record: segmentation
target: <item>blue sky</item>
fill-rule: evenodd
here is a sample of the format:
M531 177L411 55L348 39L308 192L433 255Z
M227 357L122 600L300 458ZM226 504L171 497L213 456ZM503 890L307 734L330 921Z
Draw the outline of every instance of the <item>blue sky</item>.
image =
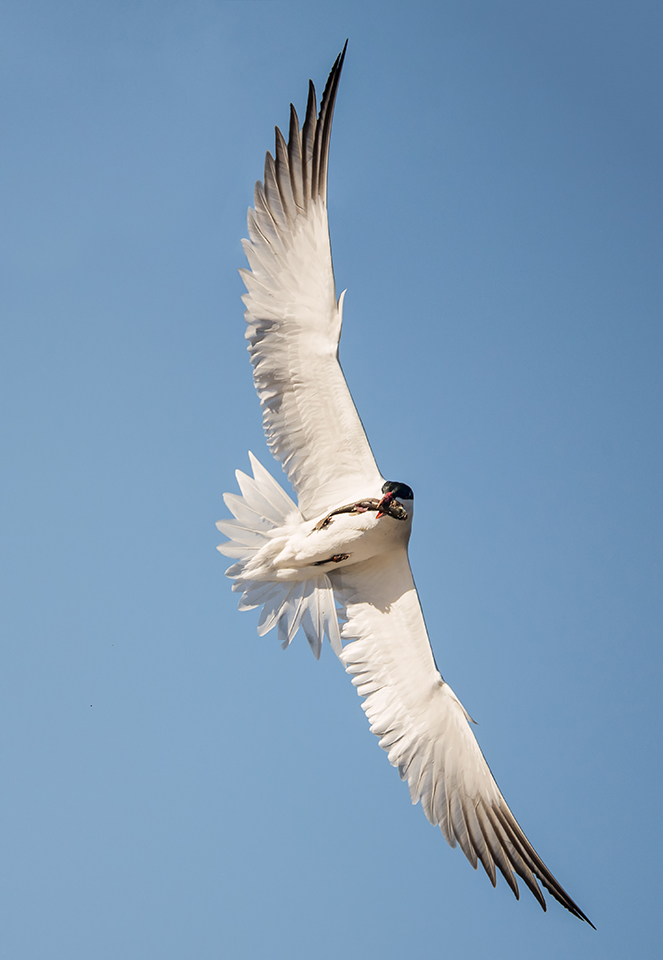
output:
M610 958L658 956L661 618L661 6L653 3L567 2L280 3L276 2L7 2L0 9L2 147L2 573L0 700L0 940L5 957L149 960L432 956ZM355 691L328 647L317 664L302 639L284 654L273 637L257 638L255 613L239 614L215 549L223 496L251 449L280 477L265 448L245 347L239 276L246 210L276 123L286 125L290 100L303 110L309 76L321 87L346 37L351 38L337 105L330 169L330 216L338 289L348 288L341 357L382 472L412 485L418 498L411 559L440 668L477 722L479 741L514 812L550 868L599 928L596 933L551 902L545 916L526 890L518 904L502 881L495 890L429 825L370 734Z

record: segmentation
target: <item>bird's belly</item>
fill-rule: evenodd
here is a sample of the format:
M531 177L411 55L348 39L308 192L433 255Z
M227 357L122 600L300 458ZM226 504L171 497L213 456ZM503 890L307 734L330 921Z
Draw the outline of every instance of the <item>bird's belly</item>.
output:
M274 579L282 580L305 580L336 569L358 563L394 549L408 540L411 526L410 519L403 521L385 515L377 519L375 512L360 514L342 514L333 516L330 522L321 529L315 529L318 520L307 521L294 530L282 543L281 549L273 558Z

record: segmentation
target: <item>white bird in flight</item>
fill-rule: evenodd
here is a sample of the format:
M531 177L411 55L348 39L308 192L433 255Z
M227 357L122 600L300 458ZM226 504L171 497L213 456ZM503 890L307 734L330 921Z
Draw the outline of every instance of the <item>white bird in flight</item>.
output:
M501 794L470 727L470 717L436 666L407 554L413 515L413 492L407 484L385 480L379 470L337 358L342 321L343 295L336 299L327 214L327 170L333 110L346 48L331 69L317 118L314 86L311 82L303 127L292 104L288 142L277 127L275 156L266 154L263 184L258 181L248 219L249 240L242 241L251 270L243 270L246 335L269 448L284 469L296 493L297 505L251 453L253 478L236 471L242 496L226 494L223 499L235 518L216 525L230 539L217 549L236 561L227 571L241 597L239 610L262 608L257 631L262 636L275 626L285 649L301 626L317 659L325 634L360 694L371 729L431 823L438 826L452 848L458 843L475 870L480 861L494 886L498 868L518 899L517 874L546 910L546 902L536 879L573 915L592 924L558 883L529 842Z

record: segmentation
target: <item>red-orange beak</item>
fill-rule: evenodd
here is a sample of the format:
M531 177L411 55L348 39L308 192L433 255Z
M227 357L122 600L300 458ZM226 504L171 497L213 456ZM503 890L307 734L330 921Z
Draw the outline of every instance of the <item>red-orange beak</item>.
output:
M377 519L384 515L384 508L386 508L390 502L394 497L394 494L392 492L388 492L382 499L378 505Z

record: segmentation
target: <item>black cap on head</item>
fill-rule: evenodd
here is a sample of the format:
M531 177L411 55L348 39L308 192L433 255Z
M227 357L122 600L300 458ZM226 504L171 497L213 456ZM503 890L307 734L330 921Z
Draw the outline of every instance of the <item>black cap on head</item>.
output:
M396 498L411 500L413 500L414 496L412 489L407 485L403 483L392 481L386 481L382 488L382 494L393 493Z

